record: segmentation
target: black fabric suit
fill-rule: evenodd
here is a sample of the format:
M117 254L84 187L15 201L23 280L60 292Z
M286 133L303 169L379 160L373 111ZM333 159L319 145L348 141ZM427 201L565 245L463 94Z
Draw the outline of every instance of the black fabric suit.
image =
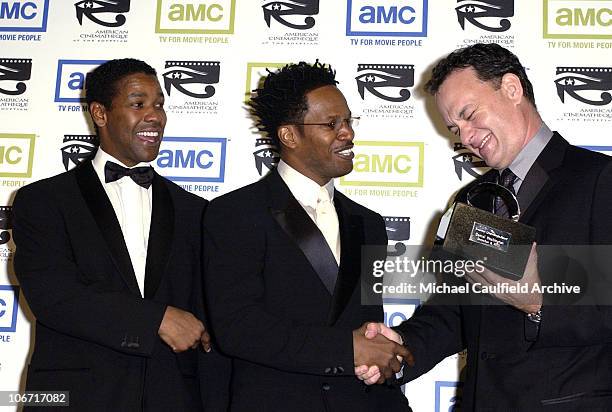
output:
M166 306L170 305L189 311L203 321L203 300L201 294L201 233L199 229L207 201L188 193L156 174L152 186L153 204L145 277L145 300L141 297L121 230L112 206L91 164L87 162L72 171L31 184L19 190L14 201L15 224L14 236L17 247L15 262L16 274L29 304L37 319L35 346L28 370L26 390L70 390L70 405L73 410L104 411L136 411L201 410L203 402L209 410L223 410L228 387L229 362L217 354L205 354L201 349L175 354L157 334Z
M333 296L324 285L322 273L336 264L322 234L293 196L277 172L273 171L260 181L216 199L210 204L205 217L205 288L212 328L222 351L233 357L232 411L408 411L407 402L399 388L383 386L368 388L354 376L352 331L366 321L383 321L382 306L360 306L360 254L362 245L387 245L383 218L335 191L334 202L338 213L341 241L341 259L336 286Z
M524 313L508 305L484 306L457 305L453 306L422 305L412 318L398 326L415 358L415 368L407 369L407 381L429 370L445 357L466 348L468 352L466 381L463 391L462 410L491 411L517 411L552 410L557 411L612 410L612 306L565 306L553 305L546 296L542 309L542 320L539 328L527 319ZM567 245L612 244L612 158L569 145L562 137L555 133L528 173L517 194L523 210L520 220L536 228L538 245ZM537 258L542 283L562 282L575 283L567 266L550 266L545 249ZM605 290L612 291L609 266L602 273L601 283L588 285L590 291ZM491 171L475 181L491 180L495 171ZM469 185L456 198L463 202Z

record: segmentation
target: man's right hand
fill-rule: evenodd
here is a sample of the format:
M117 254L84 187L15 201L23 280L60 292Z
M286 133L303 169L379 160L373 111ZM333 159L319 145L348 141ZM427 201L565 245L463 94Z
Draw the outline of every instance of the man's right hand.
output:
M160 325L158 333L161 339L172 348L173 352L181 352L190 349L195 349L203 341L202 336L207 333L202 322L190 313L172 306L167 306L164 316Z
M375 338L377 335L381 335L403 346L403 341L400 335L392 329L381 323L367 323L365 333L366 338L371 339ZM364 365L355 366L355 373L360 380L364 381L368 386L376 383L382 383L384 379L379 367L376 365ZM404 359L408 365L413 366L414 364L414 360L412 354ZM399 360L401 363L401 357Z
M401 370L401 363L400 358L406 360L409 364L413 364L412 355L406 348L401 345L386 338L382 333L378 334L371 333L370 335L376 335L366 337L366 330L368 323L364 323L359 329L353 331L353 338L354 358L355 366L366 365L369 367L376 367L380 373L377 382L382 383L386 379L391 378L393 375Z

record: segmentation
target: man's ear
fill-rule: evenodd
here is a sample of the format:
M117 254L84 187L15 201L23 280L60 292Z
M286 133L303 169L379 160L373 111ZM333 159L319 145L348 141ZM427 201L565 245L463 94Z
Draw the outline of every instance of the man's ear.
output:
M277 131L277 135L280 145L290 149L294 149L298 143L298 138L295 133L294 126L290 125L286 125L278 128Z
M523 98L523 88L520 80L518 76L512 73L507 73L502 76L500 86L503 92L509 99L515 103L520 103Z
M89 111L93 121L98 128L106 126L107 122L107 111L104 105L98 102L92 102L89 107Z

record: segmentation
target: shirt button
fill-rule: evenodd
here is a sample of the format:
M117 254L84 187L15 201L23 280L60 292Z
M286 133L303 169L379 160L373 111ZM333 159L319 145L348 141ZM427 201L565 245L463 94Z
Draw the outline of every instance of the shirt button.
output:
M331 388L331 386L329 384L325 383L322 385L322 389L325 391L329 391Z

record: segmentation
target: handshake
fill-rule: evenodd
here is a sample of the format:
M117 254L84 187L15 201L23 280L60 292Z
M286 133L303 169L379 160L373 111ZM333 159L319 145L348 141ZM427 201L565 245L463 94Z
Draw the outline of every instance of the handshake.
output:
M414 360L412 355L406 347L402 346L403 342L401 337L398 333L381 323L366 322L360 328L353 331L353 342L355 373L358 378L369 385L376 383L382 383L401 370L403 361L410 366L414 366Z

